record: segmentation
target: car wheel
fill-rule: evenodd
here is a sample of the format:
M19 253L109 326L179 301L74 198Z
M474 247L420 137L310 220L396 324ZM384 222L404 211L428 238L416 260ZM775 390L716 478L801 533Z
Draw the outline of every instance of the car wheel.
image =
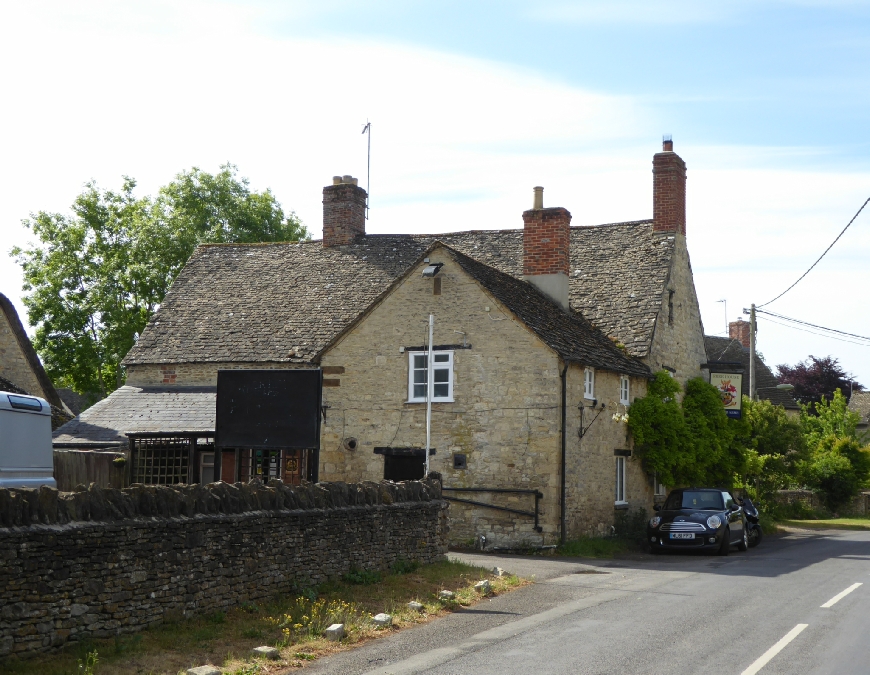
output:
M737 545L739 551L743 552L747 551L749 546L747 529L746 529L745 524L742 530L742 537L741 541Z
M726 528L723 534L723 538L720 547L718 551L718 555L723 556L728 556L730 553L730 529Z
M756 525L750 530L749 543L749 547L754 547L758 546L761 542L763 535L762 529L760 525Z

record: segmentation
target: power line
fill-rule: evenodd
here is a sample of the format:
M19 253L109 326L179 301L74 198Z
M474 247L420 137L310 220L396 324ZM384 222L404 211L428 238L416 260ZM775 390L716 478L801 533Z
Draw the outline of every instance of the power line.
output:
M860 346L870 346L868 343L854 341L843 338L836 337L830 334L820 333L807 329L773 320L767 317L763 317L765 321L781 326L822 337Z
M853 217L832 243L810 267L808 270L783 292L768 302L756 306L759 307L763 307L776 301L797 285L824 257L837 242L851 225L862 211L867 204L870 203L870 198L868 198L862 205Z
M760 310L756 308L756 312L776 317L780 319L808 326L826 331L833 332L850 337L870 341L870 337L850 333L821 326L800 320L795 319L764 310Z

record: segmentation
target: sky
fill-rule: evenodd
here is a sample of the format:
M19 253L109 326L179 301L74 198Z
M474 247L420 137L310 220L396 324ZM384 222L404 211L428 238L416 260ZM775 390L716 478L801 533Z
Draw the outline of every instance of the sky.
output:
M352 174L367 184L365 121L372 121L369 233L520 228L535 185L544 185L545 206L567 207L576 226L644 219L652 216L651 160L666 133L688 166L687 237L705 332L718 335L752 303L765 304L794 282L838 235L870 194L870 3L855 0L791 0L538 2L262 1L258 2L34 0L0 6L0 149L0 291L12 299L25 321L21 272L8 250L32 240L22 221L37 211L66 212L87 181L116 190L126 175L138 180L137 194L150 194L193 165L210 172L231 161L258 191L268 188L319 237L322 217L321 191L334 175ZM870 337L870 205L814 270L797 287L764 308L785 316ZM857 380L870 387L870 347L786 327L761 314L757 345L769 366L831 355Z

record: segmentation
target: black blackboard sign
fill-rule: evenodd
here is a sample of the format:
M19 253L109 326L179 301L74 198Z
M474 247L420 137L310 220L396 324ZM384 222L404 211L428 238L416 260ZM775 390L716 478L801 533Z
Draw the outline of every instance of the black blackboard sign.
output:
M289 370L218 370L216 412L216 448L287 449L319 448L319 429L322 386L322 371L318 369L293 369Z

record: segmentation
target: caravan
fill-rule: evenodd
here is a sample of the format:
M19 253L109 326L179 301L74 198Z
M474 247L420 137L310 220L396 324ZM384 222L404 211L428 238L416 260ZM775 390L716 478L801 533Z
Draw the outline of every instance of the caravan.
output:
M56 482L53 476L53 459L51 417L51 408L47 401L36 397L0 391L0 488L37 488L43 485L56 488Z

